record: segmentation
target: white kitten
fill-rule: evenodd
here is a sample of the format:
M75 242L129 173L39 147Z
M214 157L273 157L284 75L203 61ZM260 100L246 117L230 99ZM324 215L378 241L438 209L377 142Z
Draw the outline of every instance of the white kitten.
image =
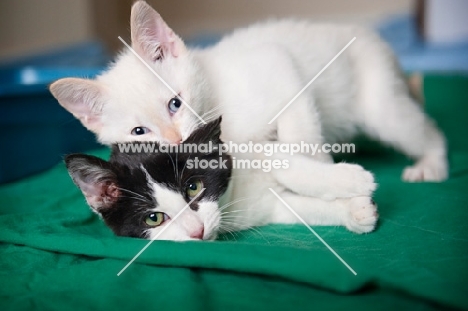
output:
M361 27L311 23L294 21L266 22L236 31L208 49L187 49L182 40L168 27L159 14L144 2L139 0L132 8L131 21L132 46L139 56L176 91L178 98L129 50L124 50L110 68L94 80L64 78L52 84L50 89L59 102L76 117L105 144L125 141L152 140L168 143L178 143L188 137L201 121L178 97L182 98L198 114L208 121L222 114L222 137L223 141L246 142L276 141L286 143L306 142L319 144L348 140L361 132L397 149L416 160L415 165L405 169L403 179L407 181L441 181L447 178L448 170L444 137L409 94L407 86L390 50L374 33ZM368 202L375 187L372 176L357 165L343 164L332 165L330 156L323 154L316 156L316 161L300 156L291 158L291 169L273 171L274 180L286 190L293 190L289 194L298 205L322 206L319 201L311 201L310 196L328 199L364 196ZM354 36L358 39L273 122L269 122ZM314 176L326 176L326 180L315 180ZM349 203L349 209L353 209L354 203Z

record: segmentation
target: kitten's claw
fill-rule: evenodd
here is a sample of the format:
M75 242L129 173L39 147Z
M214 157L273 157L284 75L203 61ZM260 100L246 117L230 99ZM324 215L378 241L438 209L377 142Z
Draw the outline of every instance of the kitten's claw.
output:
M347 203L347 207L349 210L346 216L345 223L346 228L351 231L359 234L366 233L370 232L374 230L378 219L377 207L373 201L371 197L354 197L356 198L349 199Z

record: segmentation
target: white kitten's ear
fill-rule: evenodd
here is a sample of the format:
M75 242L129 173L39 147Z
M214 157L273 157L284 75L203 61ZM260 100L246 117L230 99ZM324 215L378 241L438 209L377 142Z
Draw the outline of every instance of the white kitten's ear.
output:
M173 57L177 57L187 50L183 42L164 21L160 15L153 8L143 1L138 1L132 6L131 15L131 31L132 47L142 56L151 61L157 61L162 59L166 56L172 55Z
M109 163L96 157L82 154L74 154L66 156L65 161L69 173L74 182L82 192L85 197L88 204L95 212L100 214L104 209L111 208L113 204L117 201L120 195L120 191L117 182L117 178Z
M98 82L91 80L75 78L64 78L53 83L49 86L50 91L60 104L62 106L80 120L85 127L96 133L100 132L101 124L101 117L100 117L102 106L102 93Z

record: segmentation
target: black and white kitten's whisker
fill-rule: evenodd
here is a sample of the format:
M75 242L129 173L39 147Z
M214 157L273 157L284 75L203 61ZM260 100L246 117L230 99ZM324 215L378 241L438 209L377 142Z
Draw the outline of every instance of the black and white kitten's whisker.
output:
M242 201L244 201L252 198L254 197L243 197L245 198L240 198L233 201L227 203L220 207L218 208L219 212L220 212L229 207L233 205Z
M223 227L230 226L231 228L235 228L238 230L246 230L251 227L251 226L244 224L239 221L235 221L234 219L222 219L220 223L222 228Z
M238 213L247 212L250 214L258 212L264 212L270 209L270 207L257 207L254 209L251 207L249 207L245 209L238 209L231 211L226 211L221 213L221 216L233 213Z
M130 190L123 188L117 187L118 190L122 191L127 192L136 196L142 199L149 201L147 198L142 195Z
M237 241L238 235L238 229L234 227L230 227L225 225L223 226L220 225L219 229L218 229L220 234L230 234L235 241Z
M239 229L238 227L232 225L226 224L220 224L219 231L219 233L224 234L229 234L236 240L237 240L236 238L238 237Z
M132 196L127 196L121 195L121 197L123 197L136 200L149 204L153 204L152 203L150 200L146 199L142 199L138 197Z
M225 228L229 228L230 229L235 230L240 234L244 231L250 231L258 235L269 244L271 243L266 239L266 238L258 229L253 226L247 225L242 224L242 223L231 221L225 221L221 223L221 229Z

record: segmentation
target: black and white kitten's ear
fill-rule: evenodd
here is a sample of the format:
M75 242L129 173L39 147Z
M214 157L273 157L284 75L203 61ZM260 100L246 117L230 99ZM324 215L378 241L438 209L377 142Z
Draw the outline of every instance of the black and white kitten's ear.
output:
M221 126L222 118L221 116L215 120L208 123L200 127L193 131L191 135L188 137L184 143L193 143L197 144L204 143L209 143L210 141L214 144L221 144L222 142L220 138L221 132Z
M50 85L49 90L62 106L80 120L85 127L97 134L101 128L101 119L100 115L102 107L102 92L99 84L95 81L86 79L74 78L65 78L56 81Z
M73 154L65 157L65 163L71 177L74 182L82 192L85 197L88 204L95 212L100 213L105 209L110 208L118 199L120 195L120 191L117 182L117 178L111 167L110 163L96 157L82 154Z
M177 57L187 50L183 42L164 21L160 15L153 8L143 1L138 1L132 6L131 15L131 32L132 46L136 51L140 55L151 61L157 61L162 59L166 56L172 55L173 57Z

